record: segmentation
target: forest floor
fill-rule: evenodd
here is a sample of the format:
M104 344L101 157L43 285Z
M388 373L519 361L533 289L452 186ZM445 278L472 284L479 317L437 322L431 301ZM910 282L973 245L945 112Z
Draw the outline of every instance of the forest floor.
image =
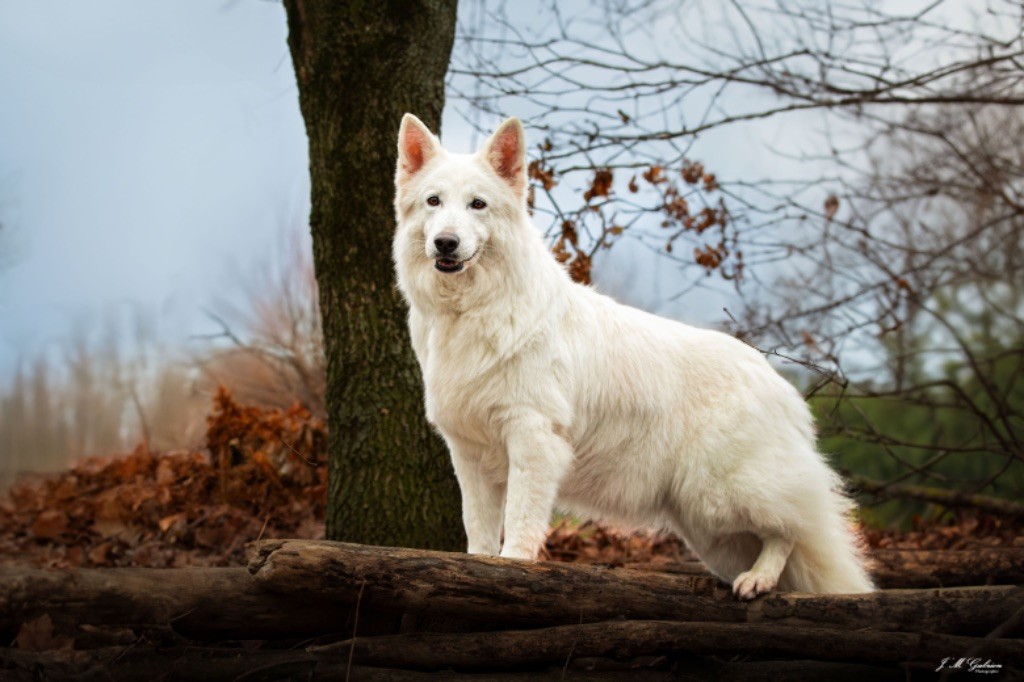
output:
M86 460L59 474L23 476L0 500L0 563L55 567L140 567L244 566L247 542L276 538L323 539L326 495L326 426L303 408L277 410L239 405L226 390L219 391L209 416L205 449L154 453L143 443L130 453ZM564 519L554 525L546 543L546 558L558 561L622 566L641 565L650 568L694 559L676 538L657 533L623 531L596 524ZM915 517L911 530L861 528L870 548L959 550L983 547L1024 547L1024 521L977 514L945 515L930 521Z

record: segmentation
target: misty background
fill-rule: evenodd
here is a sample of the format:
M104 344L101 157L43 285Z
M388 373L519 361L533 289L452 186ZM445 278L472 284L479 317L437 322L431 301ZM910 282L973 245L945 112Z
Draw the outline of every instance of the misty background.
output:
M0 87L5 103L0 109L0 214L8 255L0 286L0 381L9 382L17 366L70 335L85 333L101 318L146 319L158 337L172 347L188 343L189 336L206 330L203 312L238 273L260 266L281 244L282 231L301 232L309 201L306 143L287 46L284 12L276 3L145 3L105 1L85 3L0 3Z

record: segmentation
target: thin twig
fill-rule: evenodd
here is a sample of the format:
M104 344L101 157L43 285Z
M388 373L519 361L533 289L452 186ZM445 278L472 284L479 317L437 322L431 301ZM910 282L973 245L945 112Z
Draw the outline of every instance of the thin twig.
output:
M567 669L576 646L582 633L582 628L576 632L577 634L571 646L562 670L561 679L565 679ZM578 625L582 626L583 622L583 613L581 609L580 613L580 617Z
M263 523L260 531L256 540L257 543L261 541L270 519L270 513L267 514Z
M345 678L345 682L349 682L351 669L353 661L356 638L357 628L360 610L361 600L367 581L363 580L360 587L355 606L353 627Z

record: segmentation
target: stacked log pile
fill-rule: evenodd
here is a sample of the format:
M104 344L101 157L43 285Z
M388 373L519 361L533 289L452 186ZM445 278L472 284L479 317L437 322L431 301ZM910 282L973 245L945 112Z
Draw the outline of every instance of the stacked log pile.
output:
M885 589L870 595L771 594L747 603L734 600L728 589L694 563L682 562L660 572L546 562L521 562L488 557L299 540L269 540L252 546L248 568L143 569L127 568L60 571L20 567L0 568L0 630L12 647L0 650L4 679L237 680L601 679L630 680L932 679L943 675L938 667L997 666L994 679L1013 679L1024 667L1024 556L1014 548L967 558L956 552L880 552L875 556Z

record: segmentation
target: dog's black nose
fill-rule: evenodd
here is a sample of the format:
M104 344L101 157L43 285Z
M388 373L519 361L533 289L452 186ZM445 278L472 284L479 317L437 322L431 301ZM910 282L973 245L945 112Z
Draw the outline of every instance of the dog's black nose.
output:
M460 240L456 235L449 233L442 233L435 238L434 243L436 248L440 254L446 256L454 254L460 244Z

